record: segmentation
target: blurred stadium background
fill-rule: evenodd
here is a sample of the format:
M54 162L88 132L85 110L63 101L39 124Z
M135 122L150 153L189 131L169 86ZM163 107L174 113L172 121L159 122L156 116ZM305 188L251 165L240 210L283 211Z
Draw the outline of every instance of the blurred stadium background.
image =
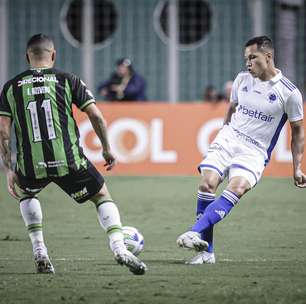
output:
M137 304L234 303L290 303L305 304L306 292L305 194L294 187L291 178L275 178L275 176L290 176L292 169L289 139L289 132L282 133L273 159L267 169L274 177L266 177L241 203L237 210L215 230L218 263L213 267L189 267L183 265L183 259L191 256L176 249L175 239L194 219L194 207L198 177L196 167L207 149L209 140L222 124L222 118L227 105L215 106L200 104L205 87L212 84L220 93L226 81L233 80L237 73L244 68L243 45L251 36L265 34L272 37L276 45L276 64L302 91L306 101L306 0L0 0L0 87L10 78L27 68L25 57L25 44L31 35L42 32L53 37L58 51L57 67L81 76L96 95L97 84L112 72L117 58L130 57L137 71L147 79L147 98L157 103L120 104L99 103L107 119L111 144L119 163L113 172L129 176L106 176L113 198L118 201L124 224L138 227L145 237L145 250L142 256L150 270L144 278L134 277L115 264L106 245L106 239L94 218L93 206L72 204L72 200L53 185L42 192L41 197L45 220L45 234L50 253L58 273L54 277L34 276L30 243L19 212L19 207L7 193L4 172L0 173L0 304L29 303L131 303ZM81 113L76 118L80 126L82 142L89 157L104 174L101 152L89 123ZM149 171L153 176L130 176L143 175ZM180 174L185 176L158 176Z
M150 100L159 101L197 101L202 99L204 88L211 84L221 91L225 82L233 78L244 67L242 47L246 40L255 35L268 34L274 39L277 51L276 56L277 65L303 91L305 99L306 66L305 51L306 38L305 34L306 24L305 0L154 0L54 0L50 1L40 0L0 0L0 86L8 79L26 68L26 63L24 55L26 41L33 34L43 32L50 35L54 38L58 52L57 67L81 75L93 91L101 80L106 79L113 69L116 59L123 56L130 57L136 68L147 80L147 95Z
M152 174L181 175L198 174L196 169L217 129L221 127L226 106L201 105L205 88L211 85L221 94L225 83L234 79L238 72L244 69L243 45L252 36L266 34L273 38L276 48L276 63L283 73L297 85L305 96L306 74L306 21L305 0L101 0L0 0L0 87L10 78L27 68L25 57L25 45L31 35L42 32L53 37L58 52L56 67L80 75L96 96L96 100L102 100L96 89L98 84L109 77L114 70L116 59L123 57L131 58L134 68L147 80L147 98L155 103L149 105L140 103L116 106L110 103L99 104L108 122L111 145L119 164L112 174L135 175ZM290 134L288 128L281 135L270 165L265 174L276 176L291 176ZM86 154L103 172L103 162L100 149L89 122L77 115L82 141ZM176 103L175 107L169 107L169 103ZM187 124L179 123L187 119ZM306 159L302 166L306 169Z

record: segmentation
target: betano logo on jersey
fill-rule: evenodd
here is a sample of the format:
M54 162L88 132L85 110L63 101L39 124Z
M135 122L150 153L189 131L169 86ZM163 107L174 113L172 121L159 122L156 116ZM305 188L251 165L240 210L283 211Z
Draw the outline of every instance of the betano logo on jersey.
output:
M41 76L37 77L32 77L18 81L18 87L24 85L39 82L44 82L46 81L58 83L58 81L56 77L54 76Z
M260 120L268 122L270 122L276 117L274 117L270 115L271 114L267 115L262 112L257 111L259 110L253 110L249 109L244 105L239 105L238 110L239 113L240 111L243 115L247 115L250 117Z

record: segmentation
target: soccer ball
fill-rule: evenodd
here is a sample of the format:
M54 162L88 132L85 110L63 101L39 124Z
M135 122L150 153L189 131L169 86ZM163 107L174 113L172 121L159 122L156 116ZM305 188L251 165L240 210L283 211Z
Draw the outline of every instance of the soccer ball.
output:
M144 238L143 236L136 228L128 226L123 226L122 229L124 237L124 243L127 249L131 252L136 256L140 254L144 247Z

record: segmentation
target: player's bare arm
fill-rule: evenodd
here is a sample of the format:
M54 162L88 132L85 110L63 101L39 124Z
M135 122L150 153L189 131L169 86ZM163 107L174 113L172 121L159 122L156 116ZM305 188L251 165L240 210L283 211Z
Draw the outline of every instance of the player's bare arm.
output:
M228 110L225 116L223 125L225 125L229 123L231 119L233 113L235 113L237 105L238 104L232 103L230 103Z
M11 119L10 117L0 116L0 152L3 163L7 178L7 185L9 193L15 198L18 199L19 195L16 189L16 185L18 185L18 179L14 171L13 170L11 159Z
M292 134L291 147L293 159L293 173L295 185L298 187L305 188L306 186L306 175L302 172L301 168L301 164L303 155L304 147L304 133L303 120L299 120L299 121L292 122L290 123Z
M95 131L101 142L101 144L103 148L103 156L106 162L105 166L107 170L111 170L115 165L115 159L111 152L110 153L110 148L107 136L107 132L105 120L102 115L100 111L94 103L92 103L86 107L84 111L85 111L88 116Z
M0 147L1 159L2 157L4 167L6 171L11 170L12 170L11 155L10 138L11 118L1 116L0 119Z

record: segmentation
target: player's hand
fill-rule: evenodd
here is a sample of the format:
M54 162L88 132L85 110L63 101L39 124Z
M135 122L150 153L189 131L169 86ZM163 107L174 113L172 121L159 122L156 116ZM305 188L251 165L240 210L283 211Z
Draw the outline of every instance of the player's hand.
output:
M123 94L123 92L125 88L125 86L121 85L112 85L111 88L112 91L117 93L118 94Z
M119 85L111 85L111 89L114 93L115 92L121 91L121 86Z
M100 95L104 97L108 94L108 90L107 89L103 89L100 91Z
M297 187L302 188L306 188L306 176L301 170L297 170L294 175L294 182Z
M7 178L7 185L9 193L16 199L19 199L20 197L20 196L17 191L16 186L20 184L19 183L18 178L15 172L11 170L8 170L6 174Z
M112 170L113 166L114 167L116 163L116 161L114 157L111 153L112 152L107 151L103 151L103 156L105 160L106 163L103 165L105 166L107 171Z

